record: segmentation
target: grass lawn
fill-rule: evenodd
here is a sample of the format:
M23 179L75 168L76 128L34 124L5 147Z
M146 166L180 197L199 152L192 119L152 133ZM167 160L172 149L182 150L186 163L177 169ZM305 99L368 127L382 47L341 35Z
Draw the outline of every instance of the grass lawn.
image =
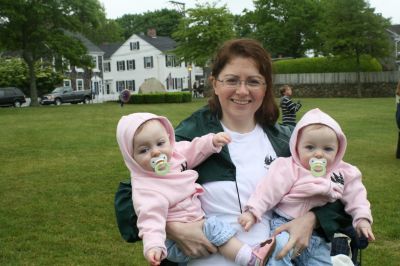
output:
M142 255L141 243L129 244L123 241L119 234L114 218L113 199L119 181L129 177L116 143L115 134L116 125L121 115L142 111L151 112L167 116L175 126L192 112L205 104L205 100L196 100L190 104L126 105L122 108L116 103L81 105L48 106L37 108L0 108L0 265L146 265ZM397 130L394 117L395 109L394 99L390 98L368 99L302 99L303 106L299 115L312 108L318 107L330 114L340 123L348 139L348 147L345 160L359 167L362 172L375 219L373 228L377 239L363 254L363 265L399 265L400 261L400 207L400 160L395 160L395 146L397 142Z

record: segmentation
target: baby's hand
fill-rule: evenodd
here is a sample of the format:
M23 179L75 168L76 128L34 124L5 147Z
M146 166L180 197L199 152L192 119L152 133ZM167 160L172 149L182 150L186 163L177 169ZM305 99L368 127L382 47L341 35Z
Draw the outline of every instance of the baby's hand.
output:
M231 142L231 137L225 132L220 132L215 134L212 141L213 141L213 145L218 148L223 146Z
M368 220L364 219L361 219L358 223L356 227L356 230L359 236L363 235L364 236L370 241L374 241L375 239L374 235L372 231L371 225Z
M145 256L147 261L148 261L151 266L156 266L160 265L161 261L162 251L160 248L152 248L150 249L149 249Z
M245 231L249 231L251 227L255 224L256 220L256 218L251 212L247 211L246 211L240 215L238 219L239 224L243 227Z

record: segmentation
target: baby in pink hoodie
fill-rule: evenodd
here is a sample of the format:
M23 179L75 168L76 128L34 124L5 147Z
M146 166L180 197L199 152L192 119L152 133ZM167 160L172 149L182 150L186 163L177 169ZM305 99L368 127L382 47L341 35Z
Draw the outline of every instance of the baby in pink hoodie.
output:
M342 160L345 153L347 143L346 138L338 123L328 115L318 109L314 109L307 112L298 123L290 139L291 158L278 158L271 164L268 174L257 187L256 191L250 198L245 207L246 211L239 217L239 222L245 230L249 230L252 225L260 220L263 213L274 208L274 216L271 222L271 230L275 229L284 223L301 216L314 207L321 206L339 199L344 203L346 212L353 217L353 225L359 235L363 235L370 240L375 240L371 229L372 219L370 204L367 199L367 192L361 181L361 174L358 168L347 163ZM296 265L332 265L330 257L330 249L324 239L313 234L309 247L305 250L294 250L281 260L275 260L275 252L267 265L292 265L291 257L295 257ZM289 238L287 232L283 232L276 236L276 250L280 250L287 242Z
M151 265L159 265L165 257L174 262L186 262L191 259L181 252L173 241L166 239L165 227L167 222L186 222L203 221L203 231L208 240L217 247L219 252L227 258L234 261L240 265L264 265L271 253L274 242L270 239L256 247L252 248L235 238L236 231L228 224L224 223L213 217L204 218L204 213L198 196L203 192L203 188L197 183L198 173L191 169L195 167L212 154L221 151L222 147L230 142L230 136L224 132L210 134L194 139L190 142L186 141L175 142L173 127L167 118L148 113L136 113L121 117L117 127L117 140L126 165L130 171L131 177L133 206L138 218L137 223L139 234L143 241L144 256Z

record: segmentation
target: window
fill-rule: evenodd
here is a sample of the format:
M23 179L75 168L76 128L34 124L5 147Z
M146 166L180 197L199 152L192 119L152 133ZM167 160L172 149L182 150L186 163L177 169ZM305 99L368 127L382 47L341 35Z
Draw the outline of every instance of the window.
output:
M130 50L139 50L140 46L139 48L139 41L135 42L130 42Z
M173 78L169 75L167 79L166 80L166 84L167 90L171 90L182 89L183 87L183 78Z
M71 70L71 66L69 60L68 60L64 58L62 58L62 65L63 69L65 69L69 71Z
M144 57L144 68L153 68L153 56L147 56L149 57Z
M116 81L116 87L118 92L120 92L124 90L125 88L125 81Z
M177 59L177 57L173 55L166 55L165 57L166 63L166 67L180 67L181 65L181 63L179 59Z
M99 93L99 82L95 81L94 83L93 81L93 86L92 93L96 94L97 96Z
M124 71L125 69L125 61L117 61L117 71Z
M84 86L83 79L77 79L76 82L76 87L78 91L83 90L84 88Z
M165 55L166 59L166 67L172 67L174 64L174 56L170 55Z
M135 91L135 81L133 80L127 80L126 83L126 89L133 91Z
M181 78L177 78L176 81L176 89L182 89L183 87L183 79Z
M3 92L5 92L5 96L8 97L16 95L15 94L14 90L10 89L8 89Z
M127 60L126 62L127 66L127 70L134 70L135 68L135 60Z
M109 62L105 62L104 65L104 72L110 72L111 70L111 63Z
M98 65L100 72L102 71L103 61L102 56L98 56Z
M92 60L93 68L96 69L98 68L97 61L97 56L92 56Z
M64 79L63 82L63 86L66 87L71 87L71 80L68 79Z

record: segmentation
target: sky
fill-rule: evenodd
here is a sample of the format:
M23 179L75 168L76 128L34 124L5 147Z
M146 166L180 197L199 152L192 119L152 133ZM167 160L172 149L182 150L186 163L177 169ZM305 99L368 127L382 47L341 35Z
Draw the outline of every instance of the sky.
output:
M125 14L140 14L149 11L159 10L163 8L169 8L167 9L177 8L177 5L172 4L169 0L146 0L142 1L124 0L98 0L104 5L107 17L113 19L121 17ZM392 24L400 24L400 0L365 0L369 2L371 7L375 8L375 13L381 13L384 18L391 18ZM218 7L226 4L229 10L234 14L240 14L245 7L249 10L254 10L253 0L221 0L217 1L193 0L176 0L175 2L184 3L186 9L195 7L196 2L202 3L207 2L217 2Z

